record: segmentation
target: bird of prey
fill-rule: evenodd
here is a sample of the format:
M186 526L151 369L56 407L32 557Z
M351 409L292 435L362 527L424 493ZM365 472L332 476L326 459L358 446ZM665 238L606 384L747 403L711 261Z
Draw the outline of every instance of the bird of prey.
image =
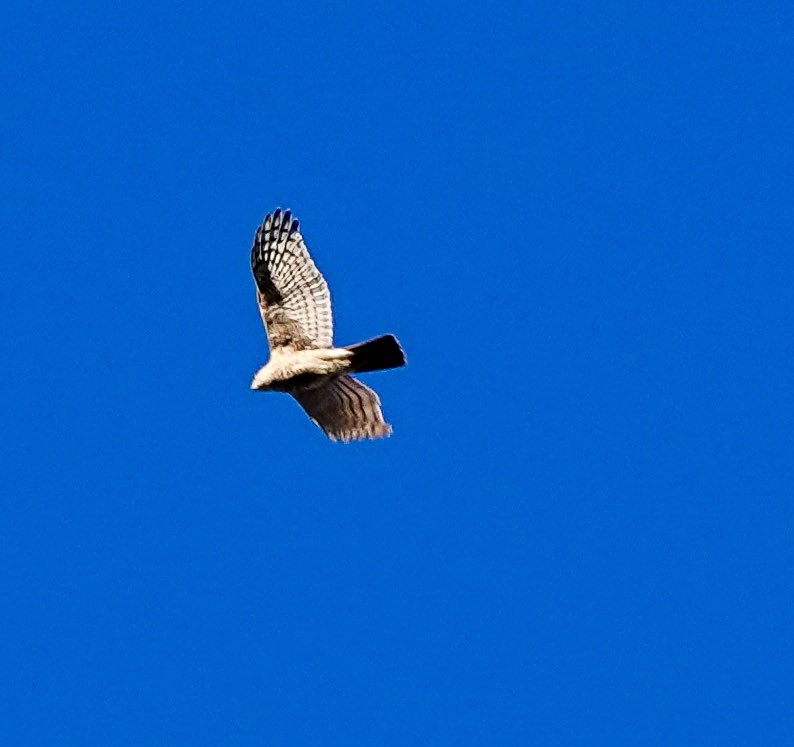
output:
M315 423L333 440L345 442L385 437L391 433L391 426L384 421L378 394L349 374L400 367L405 364L405 356L396 338L391 334L346 347L334 347L331 301L327 283L310 257L297 221L288 210L275 209L256 231L251 252L251 266L256 285L258 304L270 346L270 359L254 376L251 389L284 392L292 395Z

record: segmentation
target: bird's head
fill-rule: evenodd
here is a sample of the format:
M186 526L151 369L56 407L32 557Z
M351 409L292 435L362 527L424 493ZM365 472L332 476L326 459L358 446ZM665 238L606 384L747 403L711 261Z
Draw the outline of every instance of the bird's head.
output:
M257 371L252 380L250 387L253 390L265 390L269 389L272 382L272 376L267 366L264 366Z

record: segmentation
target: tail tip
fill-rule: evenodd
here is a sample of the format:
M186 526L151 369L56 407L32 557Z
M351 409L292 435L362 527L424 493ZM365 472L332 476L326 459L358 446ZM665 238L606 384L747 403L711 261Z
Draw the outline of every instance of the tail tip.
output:
M406 356L396 337L392 334L387 334L380 337L348 347L353 353L352 368L358 372L366 372L400 367L406 365Z

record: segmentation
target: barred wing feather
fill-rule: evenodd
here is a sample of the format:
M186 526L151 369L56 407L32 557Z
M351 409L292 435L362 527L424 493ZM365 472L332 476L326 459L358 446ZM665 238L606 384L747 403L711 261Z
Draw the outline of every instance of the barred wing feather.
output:
M267 216L256 232L251 254L252 271L256 282L259 307L271 349L286 348L297 350L332 347L333 325L330 295L326 281L312 260L299 229L299 221L292 218L291 212L278 209Z
M378 395L371 389L351 376L342 376L330 380L319 387L296 390L293 395L309 416L332 440L345 442L356 440L380 438L390 435L392 429L384 420Z

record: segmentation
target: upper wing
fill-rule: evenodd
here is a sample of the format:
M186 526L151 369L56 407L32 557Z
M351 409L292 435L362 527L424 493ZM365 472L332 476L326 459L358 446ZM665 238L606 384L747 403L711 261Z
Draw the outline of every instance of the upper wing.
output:
M371 389L351 376L340 376L316 388L295 390L293 395L309 416L333 441L345 441L380 438L390 435L391 427L384 421L378 395Z
M256 232L251 254L252 271L256 282L259 307L271 348L288 347L296 350L332 347L333 327L330 294L325 280L313 262L300 233L298 221L293 219L290 212L278 209L268 215Z

